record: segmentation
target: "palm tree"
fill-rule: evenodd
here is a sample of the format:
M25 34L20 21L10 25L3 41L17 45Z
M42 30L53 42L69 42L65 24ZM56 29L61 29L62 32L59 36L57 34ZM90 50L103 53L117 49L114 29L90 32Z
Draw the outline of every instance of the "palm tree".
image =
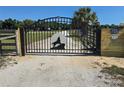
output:
M75 23L76 22L75 26L76 25L78 25L79 28L81 28L81 34L82 36L86 34L88 25L92 25L96 24L98 19L96 15L96 13L91 11L91 8L85 7L86 8L81 8L77 11L75 11L73 19Z

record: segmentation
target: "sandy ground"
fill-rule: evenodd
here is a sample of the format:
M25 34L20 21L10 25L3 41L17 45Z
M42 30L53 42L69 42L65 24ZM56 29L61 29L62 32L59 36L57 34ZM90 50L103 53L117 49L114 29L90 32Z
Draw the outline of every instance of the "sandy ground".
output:
M97 87L113 86L117 86L119 82L114 80L104 78L104 74L102 73L100 73L100 71L104 65L103 64L103 63L107 63L107 65L116 65L120 67L124 67L124 58L105 57L87 56L27 56L23 57L13 57L16 61L17 59L17 64L15 64L11 66L7 66L6 68L2 69L0 69L0 86L6 86L25 87L40 87L44 86L57 87L67 87L65 86L72 87L70 86L79 87L84 87L89 86L87 87L92 87L99 86Z

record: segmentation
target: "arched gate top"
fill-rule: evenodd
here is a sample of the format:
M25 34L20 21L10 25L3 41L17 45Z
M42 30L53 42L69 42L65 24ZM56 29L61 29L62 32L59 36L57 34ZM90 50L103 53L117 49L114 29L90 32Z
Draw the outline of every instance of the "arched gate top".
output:
M73 19L69 17L65 17L57 16L55 17L50 17L42 19L40 20L44 20L55 19L64 19L71 20Z

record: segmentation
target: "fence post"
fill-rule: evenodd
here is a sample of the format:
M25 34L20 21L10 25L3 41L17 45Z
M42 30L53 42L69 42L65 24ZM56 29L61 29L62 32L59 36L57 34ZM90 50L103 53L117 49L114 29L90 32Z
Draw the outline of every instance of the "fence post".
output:
M19 27L16 31L16 45L17 51L17 55L21 56L21 47L20 34L20 29Z
M20 30L20 42L21 40L20 44L21 42L20 48L21 46L21 56L25 56L25 36L24 29L22 27Z

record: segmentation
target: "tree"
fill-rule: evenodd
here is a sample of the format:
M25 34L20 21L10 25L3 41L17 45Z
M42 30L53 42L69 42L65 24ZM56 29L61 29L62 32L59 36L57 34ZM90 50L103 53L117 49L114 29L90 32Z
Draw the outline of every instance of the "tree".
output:
M106 27L104 28L110 28L110 25L108 24L103 25Z
M1 19L0 21L0 29L2 29L2 25L3 21Z
M77 11L75 11L73 19L74 23L76 22L76 24L80 27L82 31L81 30L81 35L85 35L86 34L88 25L93 25L97 23L98 21L97 22L98 19L96 15L96 13L91 11L91 8L85 7L87 8L81 8Z
M5 29L14 29L18 28L17 25L18 27L17 22L17 20L16 19L12 19L11 18L4 20L2 23L2 28Z
M33 23L35 22L30 19L26 19L24 20L23 21L21 24L22 27L30 29L33 28Z

